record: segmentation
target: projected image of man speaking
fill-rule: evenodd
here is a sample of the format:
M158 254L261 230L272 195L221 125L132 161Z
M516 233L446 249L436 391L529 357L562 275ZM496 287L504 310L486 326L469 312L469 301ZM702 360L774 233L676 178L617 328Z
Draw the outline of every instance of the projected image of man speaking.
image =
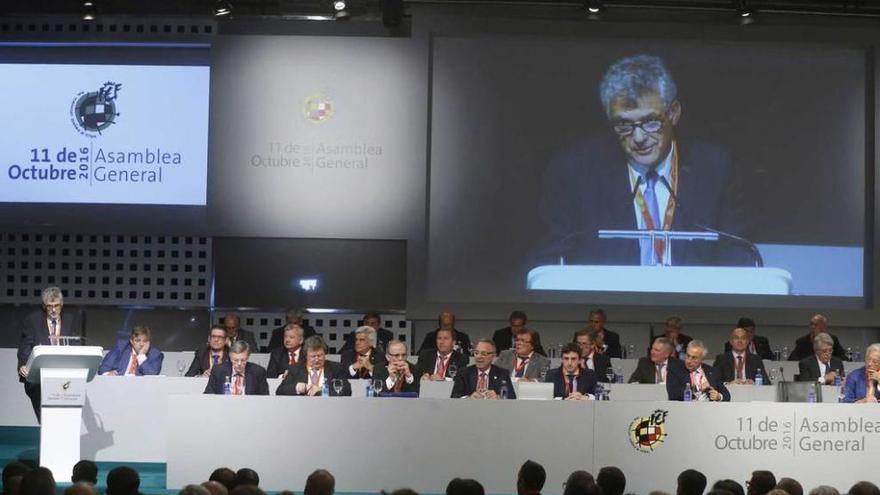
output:
M675 130L684 113L684 105L678 94L676 83L663 60L656 56L643 54L618 60L607 69L599 85L599 96L604 109L608 132L584 138L555 158L544 173L544 187L540 210L549 237L541 254L546 263L606 265L652 265L661 263L666 246L662 240L654 240L653 249L649 239L599 239L598 230L633 230L720 231L740 236L745 234L747 218L730 153L722 147L692 136L679 136ZM719 241L674 241L671 259L673 265L733 266L755 265L755 258L747 244L723 235ZM721 120L729 116L714 115Z

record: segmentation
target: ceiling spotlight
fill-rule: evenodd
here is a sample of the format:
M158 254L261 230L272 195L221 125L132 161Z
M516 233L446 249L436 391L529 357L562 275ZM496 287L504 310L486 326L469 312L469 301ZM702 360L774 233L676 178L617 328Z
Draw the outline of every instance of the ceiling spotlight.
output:
M598 14L603 8L601 0L587 0L585 3L585 8L589 13L594 14Z
M219 17L231 15L232 11L232 4L227 0L215 0L213 8L214 15Z
M95 19L96 13L94 3L93 1L83 1L83 12L82 19L85 21L91 21Z
M745 18L751 16L754 12L750 6L748 0L735 0L736 5L736 9L739 16Z
M346 8L346 4L345 0L333 0L332 3L333 8L336 12L340 12L345 10Z

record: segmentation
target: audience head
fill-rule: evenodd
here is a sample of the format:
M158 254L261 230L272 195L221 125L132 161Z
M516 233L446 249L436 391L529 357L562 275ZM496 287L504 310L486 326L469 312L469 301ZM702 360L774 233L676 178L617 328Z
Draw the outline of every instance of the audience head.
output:
M517 490L519 495L523 495L533 493L540 493L546 480L546 470L539 464L531 460L527 460L520 468L517 479Z
M455 314L450 311L442 311L438 316L438 327L443 328L454 329L456 318Z
M731 479L724 479L716 482L713 486L713 490L723 490L728 492L734 495L745 495L745 492L741 484Z
M446 495L485 495L485 491L483 486L475 480L471 479L454 478L448 483L446 490Z
M303 495L333 495L335 492L335 479L331 473L323 469L318 469L310 474L307 480L304 488Z
M248 363L250 352L250 348L248 343L242 340L239 340L232 343L229 352L230 363L231 362L234 373L245 373L247 363Z
M22 477L31 471L32 469L24 463L17 461L12 461L5 465L2 471L2 482L5 490L8 480L12 477L17 476Z
M573 342L580 346L582 358L585 358L593 354L594 350L594 337L592 331L588 328L575 332Z
M475 365L480 370L487 370L491 365L496 353L495 343L489 339L480 339L477 343L474 349Z
M674 347L671 340L666 337L659 337L651 344L650 357L651 361L655 364L659 364L664 362L671 357L675 348Z
M234 483L236 487L246 485L259 486L259 476L255 470L248 468L241 468L236 472L235 476Z
M732 493L726 490L720 489L714 489L713 487L713 489L705 493L705 495L733 495Z
M810 334L814 336L820 333L823 333L827 331L827 318L823 315L817 314L810 318L809 324Z
M582 357L581 352L581 348L575 343L565 343L561 349L561 367L564 374L568 375L575 374L579 374L580 370L580 365Z
M833 352L833 339L828 333L817 333L813 339L813 347L816 357L824 363L829 362Z
M227 333L226 328L220 325L214 325L209 329L208 346L212 351L222 351L226 346Z
M360 327L355 330L353 346L355 351L359 354L368 354L372 348L376 347L376 329L370 326L365 325Z
M824 485L820 485L810 490L809 495L840 495L838 490L830 486Z
M217 482L222 485L228 490L234 489L236 473L229 468L225 467L221 467L214 470L208 479L211 481Z
M765 495L776 486L777 483L775 477L772 472L765 470L757 470L752 472L751 478L747 484L747 491L748 495Z
M283 347L289 351L293 351L302 346L304 338L304 330L298 323L289 323L284 327L283 334Z
M441 354L446 355L454 351L455 337L454 332L450 329L441 329L436 330L435 345L436 350Z
M677 479L677 486L676 495L702 495L707 484L707 478L700 472L693 469L689 469L680 473Z
M3 485L3 489L1 493L4 495L21 495L21 483L24 475L15 475L7 478Z
M364 315L362 322L362 325L369 326L373 328L374 330L379 331L381 324L381 320L379 314L375 312L369 312Z
M236 486L230 493L230 495L265 495L264 491L258 487L254 485L244 484L246 485Z
M130 341L132 349L139 354L143 353L148 348L151 338L151 330L146 326L134 326L131 332Z
M41 298L43 309L48 317L55 320L59 319L63 308L63 294L60 288L53 286L42 289Z
M779 480L776 487L781 489L788 493L788 495L803 495L803 488L801 484L797 481L791 478L785 477Z
M212 495L228 495L228 490L226 486L217 481L207 481L202 483L202 486L206 488L210 493Z
M774 488L768 492L767 495L789 495L785 491L779 488Z
M235 313L229 313L224 316L222 322L224 327L227 331L228 337L236 337L240 328L240 317Z
M849 491L849 495L880 495L880 488L876 485L868 481L862 481L855 484L851 487Z
M578 470L571 473L565 483L563 495L600 495L601 490L590 473L582 470Z
M190 484L183 487L178 493L178 495L211 495L211 493L208 489L201 485L194 484Z
M390 340L387 346L386 353L386 359L389 364L395 364L407 361L408 351L406 344L399 340Z
M702 365L704 359L707 354L708 350L702 341L694 339L687 346L684 364L689 371L694 371Z
M664 336L672 340L676 340L681 333L684 327L682 318L678 316L671 316L665 319L664 326Z
M310 368L323 368L326 359L327 347L323 339L319 335L314 335L305 340L303 347L305 348L306 353L307 363Z
M601 468L596 478L596 482L602 489L604 495L623 495L626 484L626 479L624 474L619 468L611 466Z
M522 311L517 310L512 312L509 317L509 321L511 329L512 334L516 335L516 331L517 331L525 327L527 322L527 318L526 313Z
M306 311L296 308L288 308L285 314L287 324L295 324L301 326L305 315Z
M749 345L750 337L747 331L743 328L737 327L732 330L729 341L732 351L736 353L744 353Z
M588 324L590 329L594 331L603 331L606 320L606 314L604 310L600 308L595 308L590 311L588 317Z
M140 484L140 479L138 473L132 468L126 466L123 466L112 469L107 476L107 486L106 495L137 495Z
M21 495L55 495L56 485L54 478L50 470L44 467L39 467L24 475L21 481L20 488Z
M84 482L80 481L82 482L77 482L71 485L64 490L64 495L100 495L94 484L89 482Z
M874 343L867 347L864 353L864 357L866 368L873 371L880 370L880 343Z
M517 355L523 357L531 355L539 341L539 337L537 331L524 328L515 333L515 350Z
M72 472L71 481L74 483L81 482L85 482L93 484L97 483L98 468L96 462L89 460L81 460L74 465Z
M752 318L746 317L740 317L737 322L736 327L745 329L749 333L750 339L754 336L756 328L756 323Z

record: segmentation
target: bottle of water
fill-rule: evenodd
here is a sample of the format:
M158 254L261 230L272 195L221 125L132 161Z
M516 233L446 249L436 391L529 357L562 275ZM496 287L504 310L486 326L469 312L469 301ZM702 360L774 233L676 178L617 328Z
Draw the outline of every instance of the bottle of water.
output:
M852 347L847 347L845 356L847 360L852 361L853 361L854 357L853 351Z
M861 351L857 349L856 349L853 354L853 361L856 362L860 362L862 359Z
M369 398L375 397L375 391L373 386L371 382L366 385L366 397Z
M223 394L226 395L232 395L231 381L230 376L226 376L225 381L223 387Z
M835 379L834 377L833 385L836 387L840 387L841 385L841 377L839 373L837 374L835 374Z
M807 402L810 403L815 403L817 398L816 393L814 388L810 388L807 395Z
M616 383L621 384L625 383L624 382L624 377L623 372L621 368L617 368L616 371Z
M762 385L764 384L764 380L763 376L762 371L759 367L756 371L756 373L754 381L755 385Z
M693 396L690 385L686 385L684 389L683 396L683 401L685 402L689 402L693 400Z
M500 399L508 399L508 386L505 380L500 386L499 390L500 394Z
M330 391L329 380L324 380L324 385L323 383L321 395L323 397L329 397L330 395Z
M629 344L627 348L627 358L630 359L637 359L636 350L636 348L634 344Z

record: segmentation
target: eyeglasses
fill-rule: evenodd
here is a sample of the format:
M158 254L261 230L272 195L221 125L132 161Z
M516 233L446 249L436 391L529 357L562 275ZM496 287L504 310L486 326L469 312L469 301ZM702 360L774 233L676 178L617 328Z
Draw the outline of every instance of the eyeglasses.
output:
M631 122L622 122L613 124L612 127L615 133L622 137L630 136L636 128L640 128L644 133L651 134L659 132L664 127L664 121L657 119L648 119L650 120Z
M476 351L476 350L472 352L474 356L490 356L495 354L495 352L493 351Z

